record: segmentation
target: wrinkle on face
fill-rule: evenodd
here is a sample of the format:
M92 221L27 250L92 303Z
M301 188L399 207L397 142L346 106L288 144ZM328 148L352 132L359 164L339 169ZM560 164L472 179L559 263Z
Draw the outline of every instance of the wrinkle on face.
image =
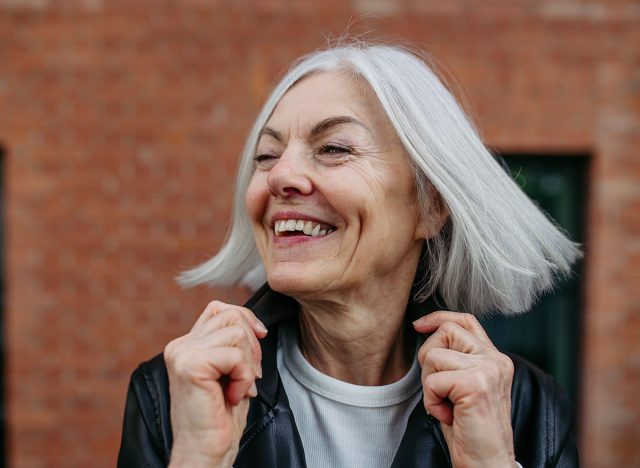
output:
M415 232L419 217L415 185L408 157L392 125L370 87L361 80L342 74L319 72L302 79L285 94L268 121L258 144L257 154L267 150L274 155L271 167L277 167L280 158L285 158L310 181L314 192L308 196L293 196L287 199L270 199L265 190L259 195L260 184L264 184L266 175L257 169L248 192L247 205L253 211L254 227L267 272L281 264L300 265L300 273L307 267L317 272L314 292L320 294L357 287L359 283L369 282L377 276L391 275L398 266L400 250L414 251ZM336 238L319 259L282 258L274 263L270 228L260 216L276 205L300 207L334 213L337 220ZM336 144L350 147L350 154L331 157L318 153L318 145ZM318 280L325 272L336 271L322 280ZM291 282L301 282L300 277L294 278L292 267ZM262 207L257 207L260 196Z

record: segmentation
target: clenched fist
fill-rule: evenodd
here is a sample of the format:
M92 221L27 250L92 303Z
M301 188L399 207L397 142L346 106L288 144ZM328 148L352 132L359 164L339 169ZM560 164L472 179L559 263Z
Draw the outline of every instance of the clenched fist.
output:
M257 340L267 335L266 327L246 308L215 301L209 304L197 320L190 332L170 342L163 351L168 372L171 402L171 420L174 439L170 467L184 466L231 467L237 454L239 442L245 426L250 398L257 395L255 380L261 377L261 348Z
M422 368L422 378L425 408L433 416L439 420L452 458L453 465L457 468L486 467L502 467L511 468L516 466L511 423L511 388L514 369L511 359L498 351L474 316L457 312L439 311L426 315L413 323L418 332L431 334L419 350L418 358Z

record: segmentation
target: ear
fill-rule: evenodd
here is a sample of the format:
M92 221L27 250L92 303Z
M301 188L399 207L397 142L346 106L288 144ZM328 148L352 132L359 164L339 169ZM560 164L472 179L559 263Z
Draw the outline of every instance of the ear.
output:
M427 205L426 209L420 211L420 218L416 232L416 238L429 239L439 234L439 233L449 218L449 210L441 196L429 182L426 192Z

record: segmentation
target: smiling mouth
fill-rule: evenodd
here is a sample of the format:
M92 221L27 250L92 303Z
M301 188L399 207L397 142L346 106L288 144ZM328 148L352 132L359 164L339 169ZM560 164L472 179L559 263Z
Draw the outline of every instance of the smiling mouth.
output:
M286 219L286 220L277 220L274 225L274 232L276 237L295 236L304 235L310 237L316 237L325 236L335 231L337 229L333 226L306 220Z

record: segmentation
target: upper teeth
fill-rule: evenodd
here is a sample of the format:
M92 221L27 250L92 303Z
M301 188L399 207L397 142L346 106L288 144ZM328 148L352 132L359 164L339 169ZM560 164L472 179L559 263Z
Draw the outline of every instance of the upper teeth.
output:
M277 237L283 232L288 231L293 232L300 231L309 236L322 236L334 231L335 229L331 228L325 229L321 229L321 225L319 223L315 223L311 221L290 219L286 220L280 220L275 222L274 231Z

